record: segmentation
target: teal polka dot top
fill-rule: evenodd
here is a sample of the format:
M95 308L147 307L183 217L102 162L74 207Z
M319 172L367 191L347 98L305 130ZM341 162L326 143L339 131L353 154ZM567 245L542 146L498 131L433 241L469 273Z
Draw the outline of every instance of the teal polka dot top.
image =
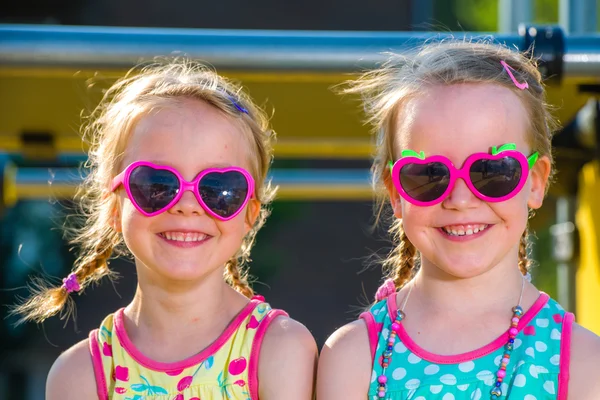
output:
M503 354L504 346L508 339L508 331L490 344L468 353L450 356L436 355L421 348L409 337L401 323L390 364L387 369L387 399L394 400L488 400L496 381L496 376ZM536 302L520 319L512 353L501 388L503 393L501 399L520 400L567 399L571 327L574 317L546 294L542 292ZM375 304L361 316L368 328L373 364L368 400L379 400L377 377L382 374L382 355L387 343L390 326L396 315L397 307L394 294Z

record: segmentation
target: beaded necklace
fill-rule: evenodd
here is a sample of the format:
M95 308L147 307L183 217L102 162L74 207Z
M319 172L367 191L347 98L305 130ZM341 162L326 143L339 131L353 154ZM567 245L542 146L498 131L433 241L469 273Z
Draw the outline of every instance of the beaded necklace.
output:
M522 286L518 304L512 309L513 315L511 322L511 326L508 331L508 340L504 348L504 353L498 370L496 373L496 379L494 387L490 393L490 400L498 400L502 395L501 385L506 374L506 368L510 360L510 356L512 352L516 335L518 334L518 324L523 312L521 305L523 295L525 280L525 276L522 281ZM414 285L412 282L408 292L404 300L402 307L398 311L395 319L390 326L388 340L386 348L383 354L382 364L383 368L382 373L377 380L379 384L377 395L382 399L386 398L387 392L387 380L386 371L390 363L396 338L400 329L400 325L405 316L404 310Z

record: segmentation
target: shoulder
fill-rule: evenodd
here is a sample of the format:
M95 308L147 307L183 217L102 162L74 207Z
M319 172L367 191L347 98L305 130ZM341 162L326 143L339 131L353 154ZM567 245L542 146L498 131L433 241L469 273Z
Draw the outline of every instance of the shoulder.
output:
M600 390L600 364L598 361L600 358L600 337L579 325L574 323L572 327L570 360L569 369L570 373L569 386L569 399L585 400L586 399L596 399Z
M51 368L47 379L46 388L46 400L65 400L87 398L85 399L97 398L97 391L95 378L89 345L89 339L85 339L70 348L61 354L54 363Z
M340 328L330 336L322 349L318 367L317 398L343 398L349 400L359 399L363 400L368 392L372 366L370 346L367 326L363 320L357 320Z
M260 398L264 400L285 398L290 399L312 399L315 371L317 356L317 347L313 336L304 325L284 315L280 315L273 320L267 329L261 346L258 371L260 385L259 388Z

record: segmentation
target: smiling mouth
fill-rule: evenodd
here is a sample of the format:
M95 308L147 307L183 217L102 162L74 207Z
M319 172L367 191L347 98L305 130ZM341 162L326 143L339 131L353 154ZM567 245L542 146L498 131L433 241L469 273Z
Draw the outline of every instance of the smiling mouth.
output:
M158 234L160 236L167 240L181 242L199 242L204 240L209 237L207 234L198 232L163 232Z
M467 236L475 234L483 231L489 227L489 224L472 224L474 225L468 224L470 225L457 225L445 226L441 228L445 233L451 236Z

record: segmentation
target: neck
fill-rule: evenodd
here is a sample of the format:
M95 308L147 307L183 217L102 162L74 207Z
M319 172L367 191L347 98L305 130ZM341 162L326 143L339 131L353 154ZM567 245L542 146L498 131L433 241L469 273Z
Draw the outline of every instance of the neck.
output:
M421 313L431 313L431 315L468 315L474 318L480 318L485 316L510 314L513 307L519 304L525 311L534 303L539 294L536 288L525 280L515 262L499 264L483 274L468 278L456 278L444 273L438 268L424 261L422 267L413 280L407 286L414 285L407 303L407 308L416 309L410 306L418 306ZM400 308L411 287L406 287L399 303Z
M126 328L132 340L136 337L143 336L153 341L160 341L171 342L191 336L197 337L202 335L213 336L221 332L225 327L247 303L248 299L234 290L223 280L222 269L218 269L215 273L193 283L166 284L160 279L154 279L146 274L139 274L139 280L134 299L125 310L126 320Z

